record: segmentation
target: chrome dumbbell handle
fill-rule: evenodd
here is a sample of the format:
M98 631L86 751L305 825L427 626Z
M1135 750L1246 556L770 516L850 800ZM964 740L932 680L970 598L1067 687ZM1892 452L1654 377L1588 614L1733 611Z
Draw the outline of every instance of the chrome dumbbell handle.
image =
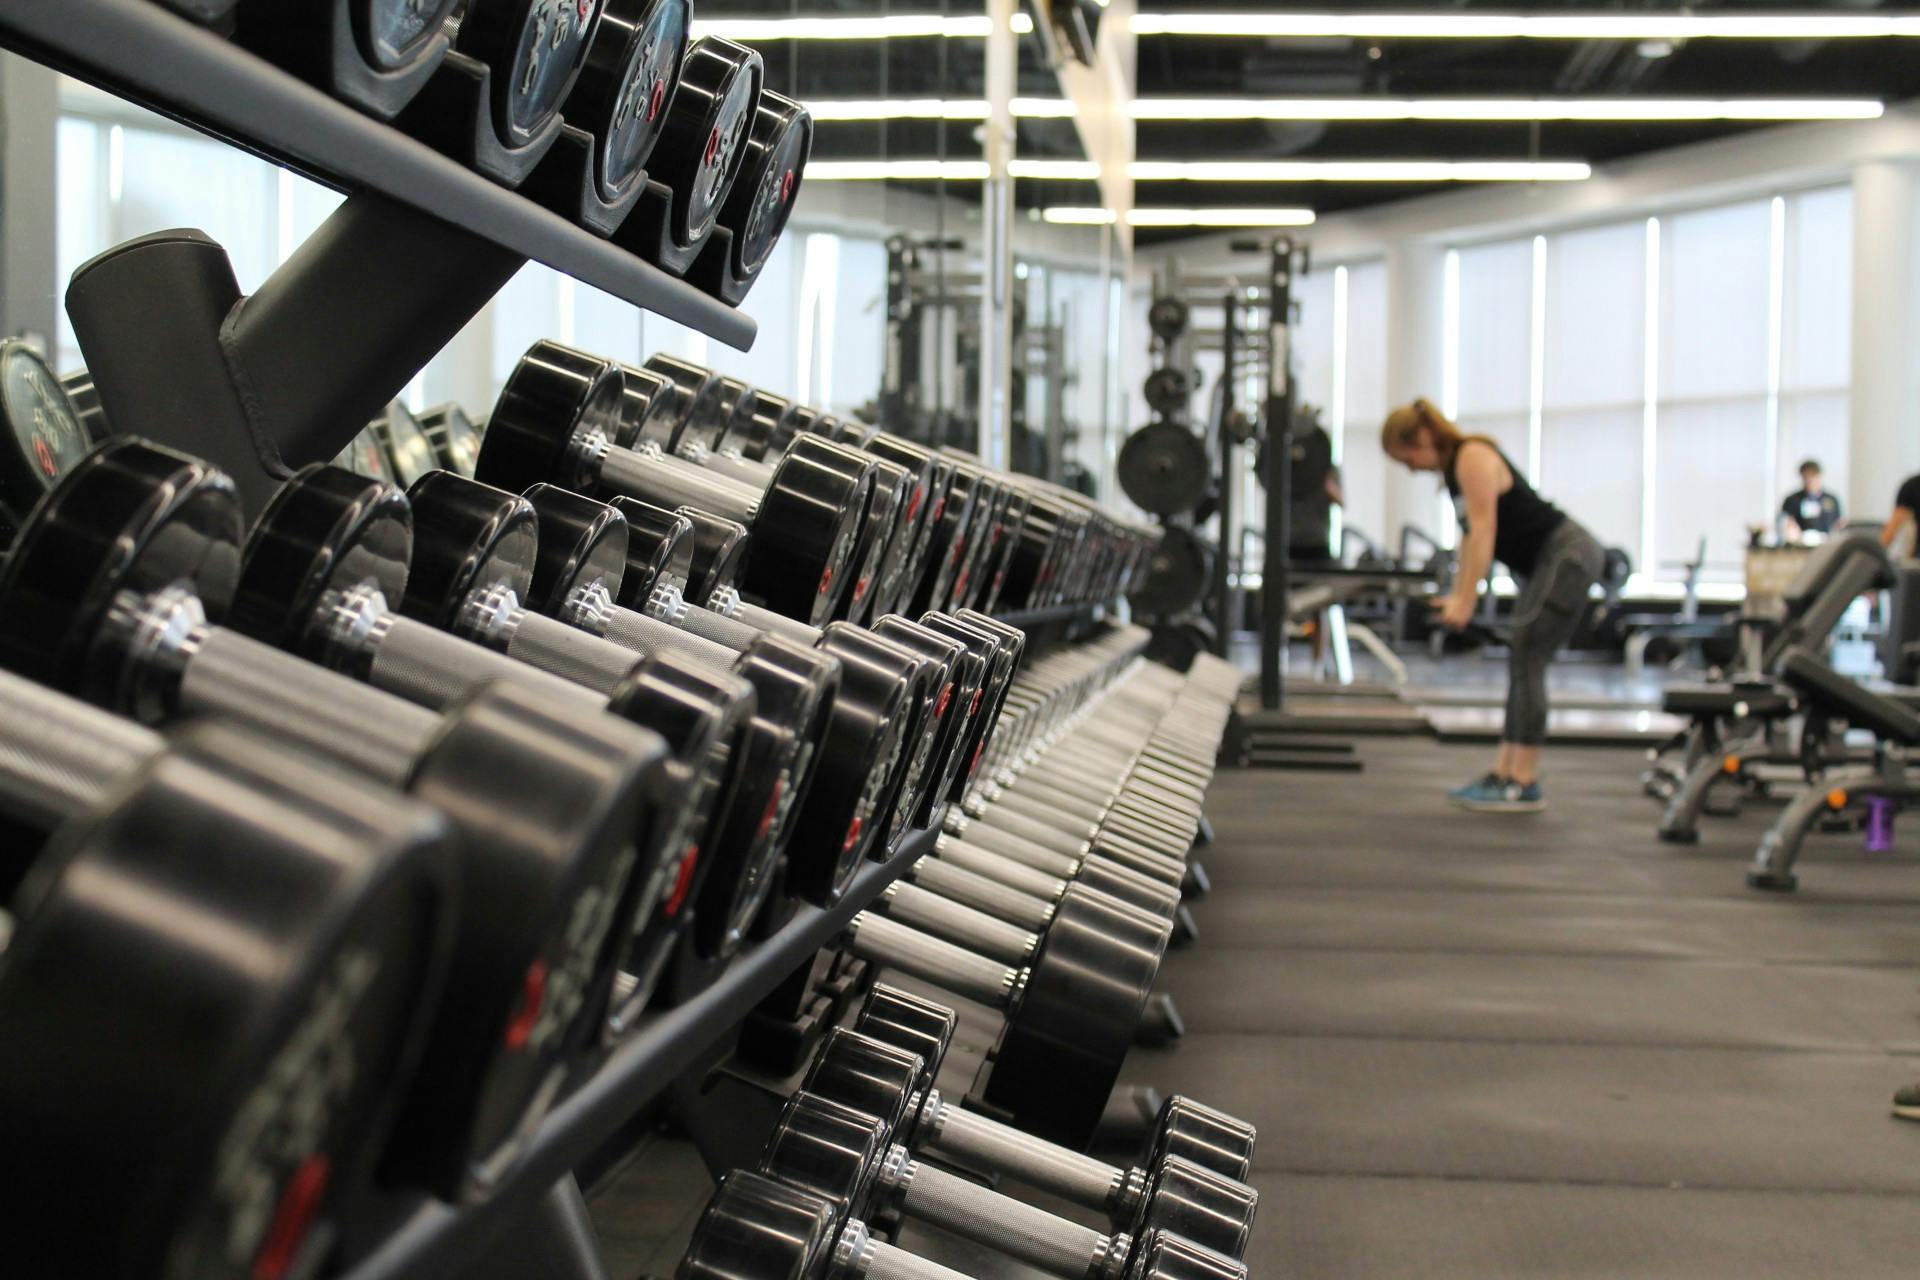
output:
M933 892L917 884L897 882L887 888L881 899L889 917L941 938L950 939L995 960L1016 965L1027 963L1038 949L1039 935Z
M1020 890L1007 883L965 868L957 863L937 858L922 858L909 872L913 882L945 898L991 914L1028 930L1044 929L1054 914L1051 901Z
M368 643L363 669L368 684L426 708L442 709L488 682L508 682L558 700L593 700L593 690L514 656L496 651L415 620L387 614Z
M685 504L751 527L758 513L761 498L756 492L687 463L656 453L614 447L606 449L597 464L597 479L607 490L637 496L671 510Z
M963 1163L1011 1176L1028 1185L1056 1194L1074 1203L1092 1207L1111 1208L1124 1194L1128 1171L944 1102L937 1091L930 1091L920 1105L919 1132L930 1149Z
M851 921L845 935L847 948L863 958L899 970L973 1000L998 1008L1005 1008L1017 998L1024 985L1024 973L966 949L929 936L873 912L863 911Z
M842 1229L833 1246L833 1276L863 1280L971 1280L967 1276L930 1260L874 1238L865 1223L851 1219Z
M165 748L162 736L128 719L91 706L24 678L5 674L0 679L0 809L37 830L50 830L68 817L97 807L117 781Z
M1127 1245L1122 1237L1110 1236L1009 1197L948 1172L912 1160L904 1147L894 1146L883 1161L876 1182L892 1193L907 1216L948 1230L1049 1273L1075 1280L1118 1280L1125 1272Z

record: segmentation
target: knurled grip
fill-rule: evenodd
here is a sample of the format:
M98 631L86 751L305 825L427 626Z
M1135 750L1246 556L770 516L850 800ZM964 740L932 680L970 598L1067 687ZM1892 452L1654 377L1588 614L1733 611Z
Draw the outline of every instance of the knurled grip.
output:
M941 896L915 884L896 882L883 898L890 917L1011 965L1025 964L1039 943L1033 933L963 904Z
M1099 1263L1109 1250L1109 1238L1095 1230L998 1193L943 1170L917 1162L907 1165L897 1196L907 1216L933 1224L1050 1273L1076 1279L1096 1275Z
M414 763L438 731L438 715L328 669L273 648L233 631L211 628L184 671L179 690L179 709L184 713L222 716L257 729L270 739L295 742L325 754L383 782L400 786L411 776Z
M973 820L965 828L964 837L972 845L1052 875L1069 878L1076 873L1082 856L1067 838L1054 833L1051 839L1042 842Z
M868 911L857 915L847 929L848 948L861 957L943 987L965 997L997 1008L1005 1005L1018 980L1018 973L989 958L940 940Z
M561 699L593 698L592 692L508 656L410 618L394 618L375 652L368 673L368 682L413 704L439 709L463 698L485 684L502 680Z
M1061 849L1077 848L1096 833L1096 824L1079 822L1064 814L1050 820L1012 811L1001 806L991 804L977 821L982 824L1013 835Z
M1029 930L1041 929L1052 919L1051 903L942 858L922 858L908 873L912 881L944 897L988 913Z
M864 1280L970 1280L964 1274L885 1242L869 1239L855 1257L856 1274Z
M609 449L599 468L600 483L611 491L635 497L670 510L685 505L750 526L759 508L759 495L719 476L709 475L679 459L650 456L629 449Z
M806 647L815 647L820 641L823 632L809 624L743 601L737 608L735 619Z
M0 807L10 816L40 831L49 830L74 814L93 810L119 780L164 749L165 742L158 734L133 721L89 705L28 680L0 675Z
M997 881L1003 882L1027 894L1053 902L1063 893L1068 882L1068 876L1055 875L943 832L936 844L936 854L939 859ZM1069 877L1077 868L1077 862L1067 858Z
M606 612L605 639L645 655L662 651L675 653L713 669L731 671L739 658L738 652L635 610L614 607Z
M587 688L605 697L611 694L641 661L633 650L576 627L543 616L530 614L521 616L508 641L507 656Z
M699 464L718 475L757 490L764 490L771 482L776 469L773 465L763 462L758 462L724 452L709 452Z
M1105 1211L1125 1173L1112 1165L997 1122L980 1114L942 1103L931 1126L922 1125L923 1140L932 1150L966 1164L1007 1175L1033 1187L1053 1193L1075 1204Z
M763 630L748 623L728 617L714 610L689 606L678 625L680 629L737 651L742 651L761 638ZM818 632L806 643L808 647L817 642Z

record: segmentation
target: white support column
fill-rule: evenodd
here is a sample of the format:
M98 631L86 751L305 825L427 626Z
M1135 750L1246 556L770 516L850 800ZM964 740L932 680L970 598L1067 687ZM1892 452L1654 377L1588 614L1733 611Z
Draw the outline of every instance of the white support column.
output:
M1914 342L1920 338L1920 165L1900 160L1877 160L1856 166L1854 176L1849 487L1846 496L1851 510L1866 519L1882 519L1891 511L1893 494L1903 478L1920 471L1920 431L1914 428L1914 405L1920 402L1920 360L1916 360Z
M43 343L51 356L66 281L56 279L57 208L56 201L57 75L49 68L15 55L0 53L0 336L29 336Z
M985 87L989 115L984 128L984 151L989 173L983 185L982 226L983 277L979 369L979 452L991 468L1005 468L1009 459L1013 265L1012 243L1013 187L1010 166L1015 147L1015 128L1012 107L1016 81L1017 38L1012 28L1018 0L988 0L987 11L992 26L986 42Z
M1391 247L1386 256L1387 332L1386 387L1389 406L1397 406L1422 396L1440 404L1444 374L1444 248L1438 244L1406 240ZM1396 546L1402 524L1410 522L1434 535L1434 482L1431 476L1416 476L1395 463L1387 467L1381 537L1389 548Z

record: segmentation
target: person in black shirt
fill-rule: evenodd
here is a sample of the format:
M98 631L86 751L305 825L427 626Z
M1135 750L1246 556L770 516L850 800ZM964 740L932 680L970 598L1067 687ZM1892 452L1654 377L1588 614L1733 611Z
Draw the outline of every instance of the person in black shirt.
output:
M1476 812L1532 812L1545 807L1537 771L1548 715L1546 672L1554 653L1572 637L1606 561L1604 549L1588 530L1538 494L1491 438L1465 435L1425 398L1391 411L1383 426L1382 441L1386 454L1414 471L1439 471L1462 514L1463 537L1451 592L1436 604L1441 625L1454 630L1466 629L1478 604L1481 585L1497 558L1520 581L1509 641L1509 681L1505 721L1494 767L1486 776L1448 793L1453 802Z
M1308 568L1336 563L1337 554L1333 546L1333 511L1343 500L1340 473L1333 460L1332 440L1314 416L1297 419L1289 457L1290 465L1289 559L1297 566ZM1316 667L1325 661L1328 640L1327 613L1323 609L1316 617L1312 635L1312 652Z
M1841 505L1835 496L1824 491L1822 469L1818 461L1809 458L1800 465L1801 488L1787 496L1782 503L1780 514L1783 538L1789 542L1800 542L1806 533L1829 534L1843 523Z
M1894 503L1894 510L1882 529L1880 541L1883 547L1892 548L1903 530L1920 522L1920 473L1905 480L1898 489Z

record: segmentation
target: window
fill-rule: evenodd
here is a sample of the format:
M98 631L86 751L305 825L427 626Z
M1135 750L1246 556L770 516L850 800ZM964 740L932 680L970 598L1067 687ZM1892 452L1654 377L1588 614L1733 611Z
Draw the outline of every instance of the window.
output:
M1492 436L1514 465L1530 472L1535 464L1529 449L1532 407L1534 248L1530 239L1463 248L1457 251L1457 285L1454 304L1455 368L1451 414L1464 432Z
M1839 491L1848 474L1852 236L1851 190L1840 187L1796 194L1784 200L1783 326L1780 358L1776 497L1799 488L1798 464L1809 457L1821 462L1827 483L1850 512L1849 495ZM1871 504L1874 495L1861 495Z

